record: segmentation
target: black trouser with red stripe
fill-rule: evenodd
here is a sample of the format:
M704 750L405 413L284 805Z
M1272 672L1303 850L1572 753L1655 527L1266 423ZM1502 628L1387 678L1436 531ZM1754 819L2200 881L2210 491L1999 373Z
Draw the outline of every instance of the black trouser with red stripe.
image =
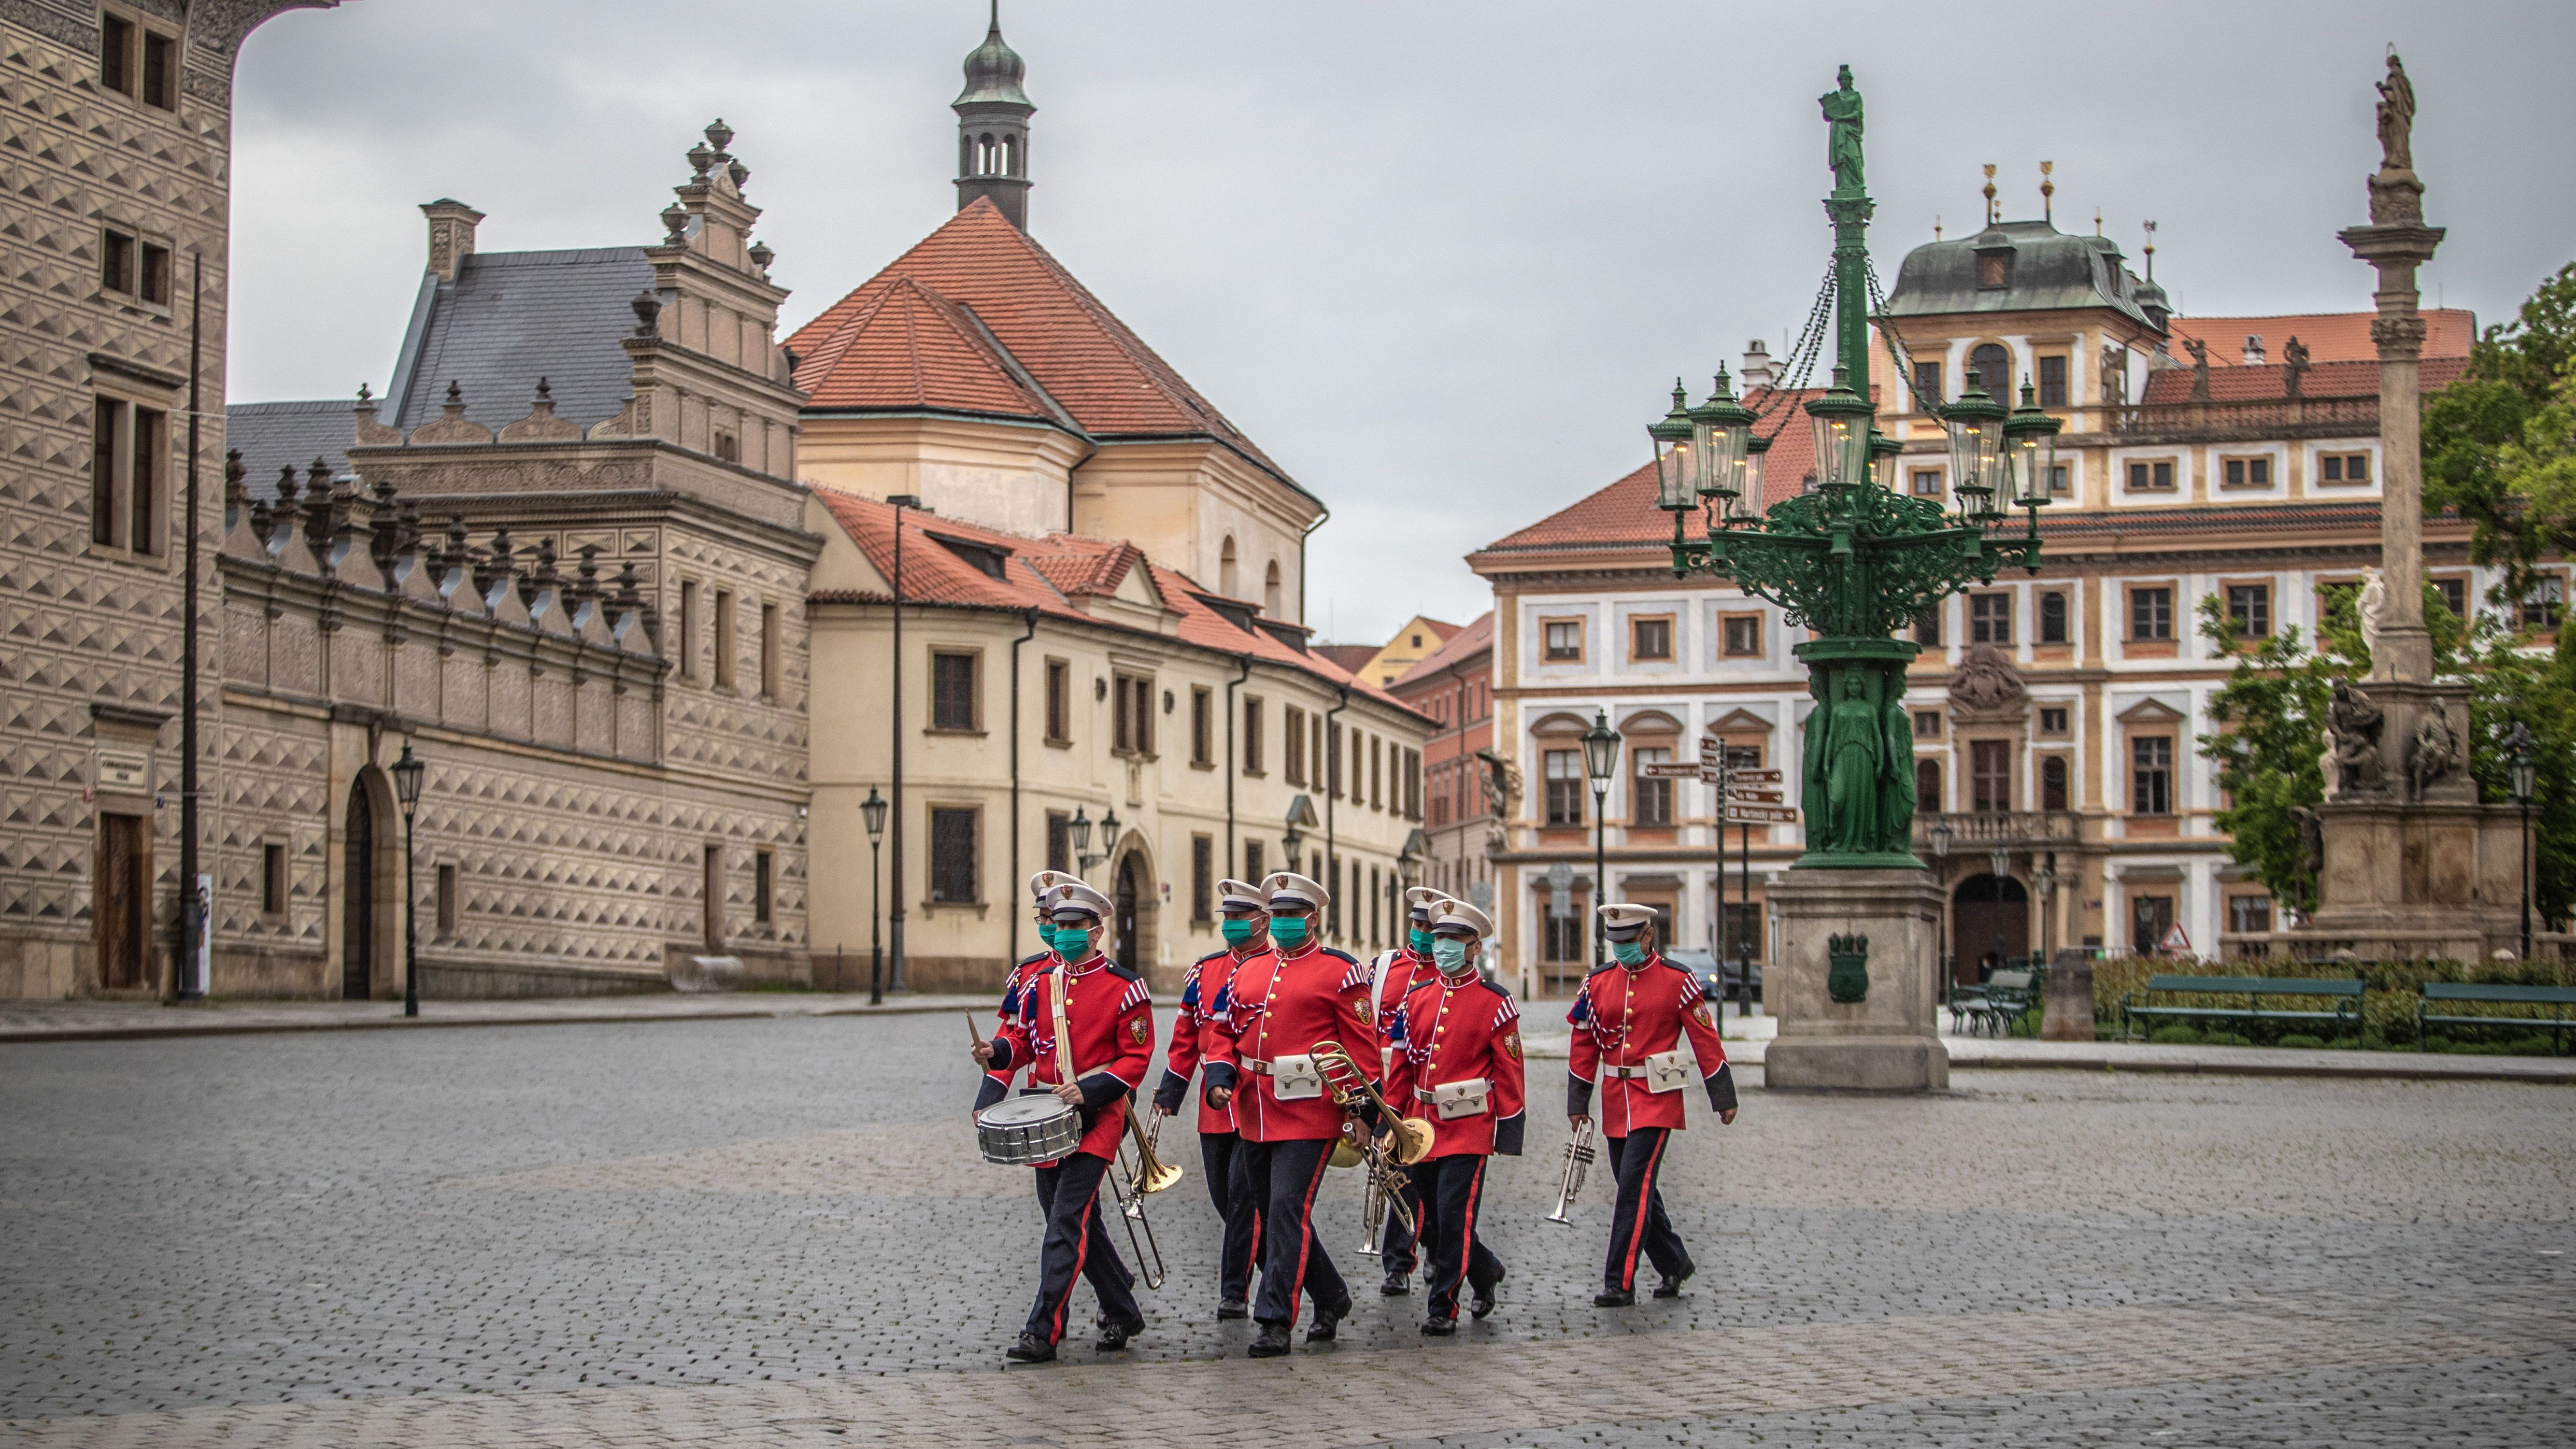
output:
M1656 1182L1671 1129L1638 1127L1624 1137L1606 1138L1606 1156L1618 1186L1605 1278L1606 1285L1612 1291L1633 1291L1640 1249L1662 1275L1676 1277L1693 1270L1687 1250L1669 1222Z
M1344 1317L1353 1303L1346 1284L1313 1231L1312 1210L1335 1139L1325 1138L1261 1142L1244 1139L1238 1149L1245 1159L1247 1186L1263 1205L1260 1228L1262 1276L1251 1317L1265 1324L1292 1324L1296 1319L1300 1287L1314 1298L1320 1310Z
M1423 1268L1429 1292L1428 1317L1454 1320L1462 1281L1486 1287L1502 1278L1503 1268L1497 1257L1482 1243L1475 1231L1487 1158L1484 1154L1462 1154L1430 1159L1407 1168L1419 1206L1418 1237L1424 1251Z
M1090 1282L1099 1300L1102 1321L1142 1322L1142 1314L1132 1291L1133 1276L1113 1249L1101 1221L1100 1186L1110 1163L1102 1157L1079 1151L1053 1165L1035 1169L1037 1194L1048 1223L1041 1251L1041 1282L1025 1331L1051 1344L1062 1339L1072 1287L1077 1276Z
M1199 1134L1203 1164L1211 1199L1223 1222L1220 1269L1221 1299L1228 1303L1246 1303L1258 1251L1261 1204L1246 1175L1247 1161L1240 1138L1236 1133L1210 1131Z

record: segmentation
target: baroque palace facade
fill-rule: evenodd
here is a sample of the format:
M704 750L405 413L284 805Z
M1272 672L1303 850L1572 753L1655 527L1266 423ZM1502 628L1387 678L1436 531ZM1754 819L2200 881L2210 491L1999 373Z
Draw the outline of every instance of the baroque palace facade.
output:
M1413 854L1423 720L1303 647L1302 544L1324 511L1026 237L1026 100L998 31L970 59L960 124L959 217L789 344L729 129L709 126L650 243L542 253L481 250L471 206L427 203L427 263L384 397L222 406L229 75L241 37L284 5L4 3L12 245L6 510L11 709L0 725L13 827L0 860L0 998L169 993L179 985L180 681L189 271L202 255L200 825L215 995L398 996L409 929L425 995L654 989L691 955L738 957L753 980L842 982L875 902L856 802L870 785L906 795L911 861L885 888L914 898L916 985L997 983L1017 944L1019 875L1069 854L1122 897L1126 948L1164 984L1198 951L1210 873L1307 862L1346 881L1344 940L1382 933ZM989 370L906 397L869 367L953 364L942 324ZM891 717L894 505L903 496L905 669L904 717ZM407 748L427 764L409 851L392 769ZM1130 817L1072 853L1071 814ZM898 792L888 724L921 732ZM996 298L1036 277L1050 290L1019 315ZM1165 414L1117 395L1143 378Z
M1930 407L1960 394L1973 367L2000 400L2026 382L2062 428L2041 568L1952 598L1913 631L1925 648L1908 678L1917 778L1916 842L1951 901L1946 931L1960 980L1988 959L2065 946L2214 955L2264 948L2283 923L2263 887L2239 874L2212 817L2223 804L2195 738L2213 729L2206 702L2234 664L2198 633L2199 604L2214 596L2246 636L2315 628L2330 590L2357 585L2378 557L2378 379L2367 314L2175 318L2160 288L2130 271L2113 242L2030 220L1914 248L1885 304L1905 366L1874 336L1872 369L1882 428L1902 443L1896 487L1947 498L1947 443ZM1798 826L1718 827L1715 789L1697 781L1642 779L1637 766L1725 747L1747 764L1783 770L1786 803L1798 803L1798 732L1810 703L1792 647L1806 636L1774 607L1713 579L1675 580L1649 466L1470 556L1495 589L1495 736L1523 779L1495 849L1505 941L1533 987L1581 972L1589 934L1550 913L1549 869L1571 867L1577 906L1590 892L1595 818L1578 736L1604 711L1628 744L1605 808L1610 896L1665 908L1679 942L1762 959L1772 938L1764 888L1802 849ZM1772 501L1813 485L1808 423L1758 342L1743 361L1752 406L1788 419L1769 456L1763 487ZM2427 520L2428 575L2459 610L2479 605L2500 576L2470 566L2466 525ZM2428 392L2458 377L2475 334L2466 312L2431 311L2422 380ZM2562 578L2523 609L2533 625L2555 628ZM1947 827L1948 857L1934 859L1935 827Z

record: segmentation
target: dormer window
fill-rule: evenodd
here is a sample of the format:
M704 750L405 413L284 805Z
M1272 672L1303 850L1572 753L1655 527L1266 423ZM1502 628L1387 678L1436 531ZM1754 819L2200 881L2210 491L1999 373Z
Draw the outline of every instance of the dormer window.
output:
M2009 248L1978 252L1978 285L1981 290L2008 288L2011 283L2013 253Z
M1010 551L1001 547L947 535L931 534L932 538L979 572L996 581L1005 580Z

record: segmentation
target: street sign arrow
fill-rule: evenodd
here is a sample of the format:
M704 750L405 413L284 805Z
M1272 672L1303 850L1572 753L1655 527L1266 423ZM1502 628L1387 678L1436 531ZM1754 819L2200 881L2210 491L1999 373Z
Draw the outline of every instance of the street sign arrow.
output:
M1782 783L1784 773L1778 768L1759 769L1739 768L1732 771L1733 778L1739 781L1757 783Z
M1727 803L1768 804L1778 805L1784 802L1784 792L1776 790L1752 790L1736 788L1727 792Z
M1687 762L1650 762L1641 767L1640 772L1645 778L1666 779L1699 779L1704 777L1704 771L1701 766Z
M1800 819L1800 812L1794 808L1760 805L1744 805L1730 804L1725 807L1724 818L1727 823L1797 823Z

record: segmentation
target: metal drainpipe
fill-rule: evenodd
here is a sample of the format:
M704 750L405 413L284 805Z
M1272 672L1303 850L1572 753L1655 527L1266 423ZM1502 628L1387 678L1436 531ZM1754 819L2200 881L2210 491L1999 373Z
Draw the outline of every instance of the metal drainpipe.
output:
M1034 637L1039 617L1039 609L1031 607L1023 611L1025 633L1011 644L1011 693L1009 738L1011 779L1010 794L1010 874L1005 886L1007 892L1020 879L1021 847L1021 647ZM1008 958L1015 963L1019 958L1018 941L1020 915L1009 913Z
M1303 626L1306 621L1305 611L1307 600L1307 543L1313 533L1331 519L1329 507L1319 504L1323 511L1316 520L1300 533L1298 623Z
M1326 713L1327 735L1327 799L1325 822L1327 834L1325 852L1326 870L1332 876L1323 883L1338 907L1341 896L1336 845L1336 807L1341 779L1350 777L1348 770L1355 767L1354 752L1343 751L1336 717L1350 706L1350 689L1347 685L1339 687L1339 703ZM1338 755L1347 769L1338 774L1331 769L1331 763ZM1301 560L1301 612L1302 608L1302 564Z
M1245 655L1238 658L1240 672L1237 679L1228 683L1226 697L1226 850L1224 874L1230 877L1236 868L1236 817L1237 741L1236 689L1248 680L1252 664L1251 656Z
M903 547L902 524L904 504L893 505L894 543L893 547L891 685L892 868L893 898L889 917L891 989L902 991L906 982L906 913L904 907L905 808L904 804L902 659L903 655L902 625L903 599L902 560Z

